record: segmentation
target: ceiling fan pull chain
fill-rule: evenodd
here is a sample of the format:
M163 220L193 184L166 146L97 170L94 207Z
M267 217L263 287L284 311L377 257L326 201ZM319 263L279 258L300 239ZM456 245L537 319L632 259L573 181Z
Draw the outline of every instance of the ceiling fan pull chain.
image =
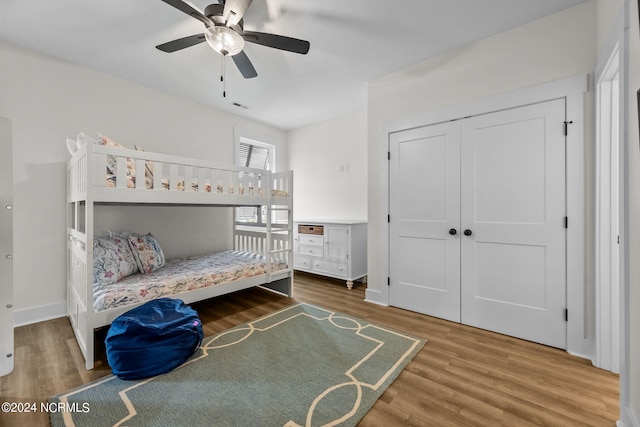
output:
M221 81L223 84L223 97L226 97L226 67L225 69L226 61L226 55L222 55L221 60Z

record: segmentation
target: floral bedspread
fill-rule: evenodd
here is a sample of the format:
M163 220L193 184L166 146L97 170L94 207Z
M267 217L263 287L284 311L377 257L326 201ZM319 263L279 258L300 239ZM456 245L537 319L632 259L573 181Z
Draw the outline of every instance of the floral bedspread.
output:
M101 285L94 284L94 311L101 311L113 308L147 301L162 297L167 297L180 293L211 286L219 285L243 278L250 277L266 273L266 258L258 255L235 251L225 252L167 260L165 266L149 274L135 274L127 277L113 284ZM288 268L285 262L272 262L271 267L272 272Z

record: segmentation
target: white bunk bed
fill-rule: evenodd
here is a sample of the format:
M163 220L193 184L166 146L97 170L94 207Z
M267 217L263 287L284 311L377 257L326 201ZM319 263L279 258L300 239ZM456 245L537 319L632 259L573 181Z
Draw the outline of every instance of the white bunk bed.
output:
M232 166L206 161L101 145L89 138L83 138L84 144L69 139L67 143L75 152L67 164L67 234L67 312L88 370L94 367L94 332L96 328L108 325L118 316L144 302L103 309L94 309L93 243L94 237L94 207L101 205L161 205L251 207L264 211L256 223L234 222L233 251L262 260L260 273L218 284L174 294L186 303L190 303L261 285L292 297L293 270L292 172L273 173L263 170Z

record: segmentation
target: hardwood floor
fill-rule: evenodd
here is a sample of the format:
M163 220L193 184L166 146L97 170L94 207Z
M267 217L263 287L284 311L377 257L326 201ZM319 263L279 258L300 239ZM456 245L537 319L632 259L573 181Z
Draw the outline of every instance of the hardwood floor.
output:
M619 380L617 375L593 367L590 362L570 355L563 351L391 307L384 307L364 302L365 285L359 284L352 290L346 290L344 282L296 272L294 298L290 299L257 288L191 305L198 311L204 326L205 335L211 335L270 313L300 301L320 305L424 338L429 341L363 419L360 426L551 426L614 426L619 414ZM102 344L96 351L96 369L85 371L84 362L67 319L62 318L17 328L15 332L15 348L16 366L14 372L0 379L0 402L36 403L36 412L18 414L0 413L0 426L36 427L49 425L49 415L39 411L40 404L52 396L110 373ZM96 342L100 343L106 333L105 329L96 332Z

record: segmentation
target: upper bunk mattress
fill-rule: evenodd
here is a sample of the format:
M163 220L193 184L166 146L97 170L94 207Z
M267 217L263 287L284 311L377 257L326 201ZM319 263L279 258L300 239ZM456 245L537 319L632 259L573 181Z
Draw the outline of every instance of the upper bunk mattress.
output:
M94 284L94 311L97 312L147 301L207 287L219 285L245 278L267 273L267 265L266 258L259 255L235 251L224 252L166 260L165 266L149 274L134 274L112 284ZM272 261L271 266L271 272L283 270L288 267L284 261Z

